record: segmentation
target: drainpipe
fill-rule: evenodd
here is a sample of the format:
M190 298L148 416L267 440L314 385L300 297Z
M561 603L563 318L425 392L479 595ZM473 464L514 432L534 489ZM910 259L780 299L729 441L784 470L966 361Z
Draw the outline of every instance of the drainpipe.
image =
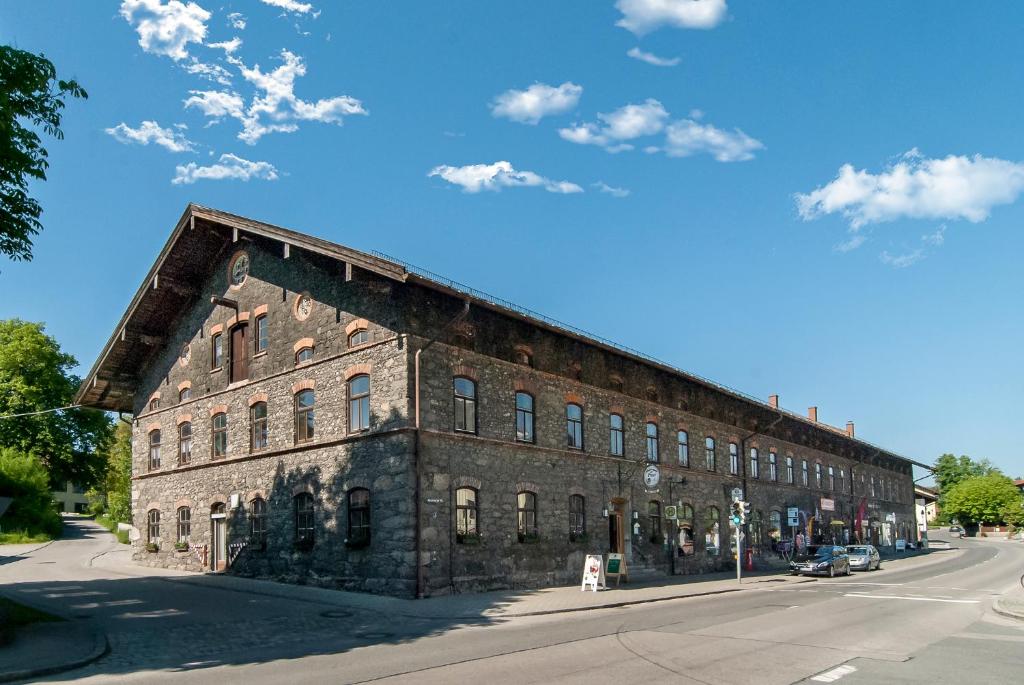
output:
M461 311L449 321L422 347L417 350L414 356L414 408L415 426L414 449L413 455L415 472L415 486L414 490L416 574L415 595L417 599L423 598L422 545L421 500L422 466L420 455L421 412L420 403L420 381L421 353L434 344L443 333L466 317L469 313L470 303L467 298Z

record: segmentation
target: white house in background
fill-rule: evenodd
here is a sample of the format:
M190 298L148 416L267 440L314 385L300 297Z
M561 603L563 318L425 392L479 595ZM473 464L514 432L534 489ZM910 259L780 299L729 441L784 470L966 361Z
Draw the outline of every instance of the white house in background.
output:
M937 491L920 485L915 485L915 514L917 523L918 535L919 540L923 537L923 533L927 531L928 522L935 519L938 513L937 498Z
M88 501L84 489L68 481L63 491L55 491L52 493L57 509L62 513L88 513Z

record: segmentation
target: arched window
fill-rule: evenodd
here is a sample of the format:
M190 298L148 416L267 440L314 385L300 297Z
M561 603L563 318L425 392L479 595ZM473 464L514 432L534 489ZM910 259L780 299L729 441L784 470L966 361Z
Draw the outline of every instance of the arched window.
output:
M315 433L315 394L313 389L306 389L295 394L294 403L295 439L296 444L313 440Z
M221 412L213 416L211 422L211 429L212 459L224 458L227 454L228 448L227 419L227 413Z
M790 484L794 484L794 466L793 457L787 455L786 460L786 482Z
M730 442L728 446L730 459L729 464L730 473L734 475L738 474L739 468L739 453L737 444Z
M773 481L777 481L778 477L777 470L777 454L773 451L769 453L768 461L769 469L769 480Z
M354 432L368 430L370 417L369 405L370 395L370 377L366 375L358 375L350 379L347 384L349 401L349 431Z
M658 427L656 423L652 422L646 422L646 456L648 462L657 463L659 458Z
M348 338L348 347L354 347L365 344L370 343L370 338L368 330L365 328L360 328L351 333Z
M221 333L216 333L211 338L211 368L216 369L222 367L223 363L223 338Z
M365 546L369 544L371 531L370 524L370 491L364 488L354 488L349 490L347 498L348 510L348 534L347 545L352 546Z
M822 486L822 467L820 463L815 463L815 486L820 489Z
M752 478L757 479L760 477L760 472L759 453L757 448L750 448L750 474Z
M161 432L158 428L149 432L149 470L160 469L161 461L160 447L161 443Z
M801 467L802 481L802 485L806 487L809 483L808 476L808 463L806 460L802 460Z
M570 402L566 407L568 447L572 449L583 449L583 415L581 406Z
M473 543L479 541L478 516L478 491L470 487L463 487L456 490L456 537L457 543Z
M251 448L254 452L268 447L268 417L267 404L264 402L256 402L250 407L251 439Z
M296 353L295 358L296 364L306 363L312 361L314 356L314 346L306 346L299 349Z
M679 430L677 433L677 449L678 465L685 467L689 467L688 438L688 433L684 430Z
M191 387L184 387L179 392L179 402L183 402L187 401L191 399Z
M839 469L838 475L839 479L839 491L846 491L845 469Z
M716 469L715 441L713 437L710 436L706 437L705 446L706 468L709 471L715 471Z
M749 537L750 535L749 543L755 554L759 555L763 553L764 535L763 528L764 528L762 512L758 511L753 511L748 522Z
M177 523L177 542L180 546L189 543L191 514L190 508L184 506L178 508L176 517Z
M712 506L707 509L705 517L705 551L708 556L717 556L721 553L720 546L720 513L717 507Z
M534 423L534 399L532 395L524 392L517 392L515 397L516 407L516 441L531 443L535 442Z
M154 398L150 400L148 407L149 411L154 411L159 409L160 403L159 398Z
M652 544L659 545L663 542L662 528L661 503L655 499L648 502L648 513L650 529L650 540Z
M682 504L677 512L679 529L678 538L678 556L690 556L694 554L694 511L692 506L688 504Z
M570 541L582 540L586 533L585 499L583 495L574 494L569 497L569 537Z
M835 489L835 474L833 466L829 465L828 468L829 490L834 491Z
M249 518L250 528L250 543L255 548L261 550L265 549L267 537L267 502L261 497L255 497L250 504Z
M160 511L156 509L150 509L147 514L147 544L158 544L160 536Z
M781 511L773 510L769 512L768 534L775 543L781 538L782 530L782 522Z
M535 541L538 537L537 516L537 503L535 493L528 491L524 491L517 494L517 533L519 542Z
M314 500L311 494L303 492L294 496L295 538L298 547L312 548L315 539L314 526Z
M623 417L614 413L610 415L610 455L622 457L624 454L624 428Z
M191 422L185 421L178 425L178 461L179 465L184 465L189 464L191 460L192 442L192 426Z
M266 315L262 315L255 318L255 334L254 338L255 346L255 353L267 351L269 342L268 327L268 320Z
M476 383L470 379L463 377L455 377L453 381L454 405L454 431L476 433L477 429L476 422Z

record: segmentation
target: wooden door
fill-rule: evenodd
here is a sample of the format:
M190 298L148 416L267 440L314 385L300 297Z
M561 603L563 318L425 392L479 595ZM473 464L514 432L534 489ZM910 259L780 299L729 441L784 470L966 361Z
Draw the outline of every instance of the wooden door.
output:
M247 380L248 378L247 330L247 325L240 325L231 330L230 358L231 370L230 381L232 383Z

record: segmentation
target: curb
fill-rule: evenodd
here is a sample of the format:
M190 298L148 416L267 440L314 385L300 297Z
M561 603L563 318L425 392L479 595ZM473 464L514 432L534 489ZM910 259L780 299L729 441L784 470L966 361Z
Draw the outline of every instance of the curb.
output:
M992 601L992 608L994 612L1003 616L1020 620L1024 620L1024 609L1018 610L1004 607L1002 603L1003 597L998 597Z
M61 664L17 671L9 671L0 673L0 683L22 680L35 677L56 674L76 669L87 665L105 656L110 650L109 643L105 633L93 631L93 650L86 656L79 659Z

